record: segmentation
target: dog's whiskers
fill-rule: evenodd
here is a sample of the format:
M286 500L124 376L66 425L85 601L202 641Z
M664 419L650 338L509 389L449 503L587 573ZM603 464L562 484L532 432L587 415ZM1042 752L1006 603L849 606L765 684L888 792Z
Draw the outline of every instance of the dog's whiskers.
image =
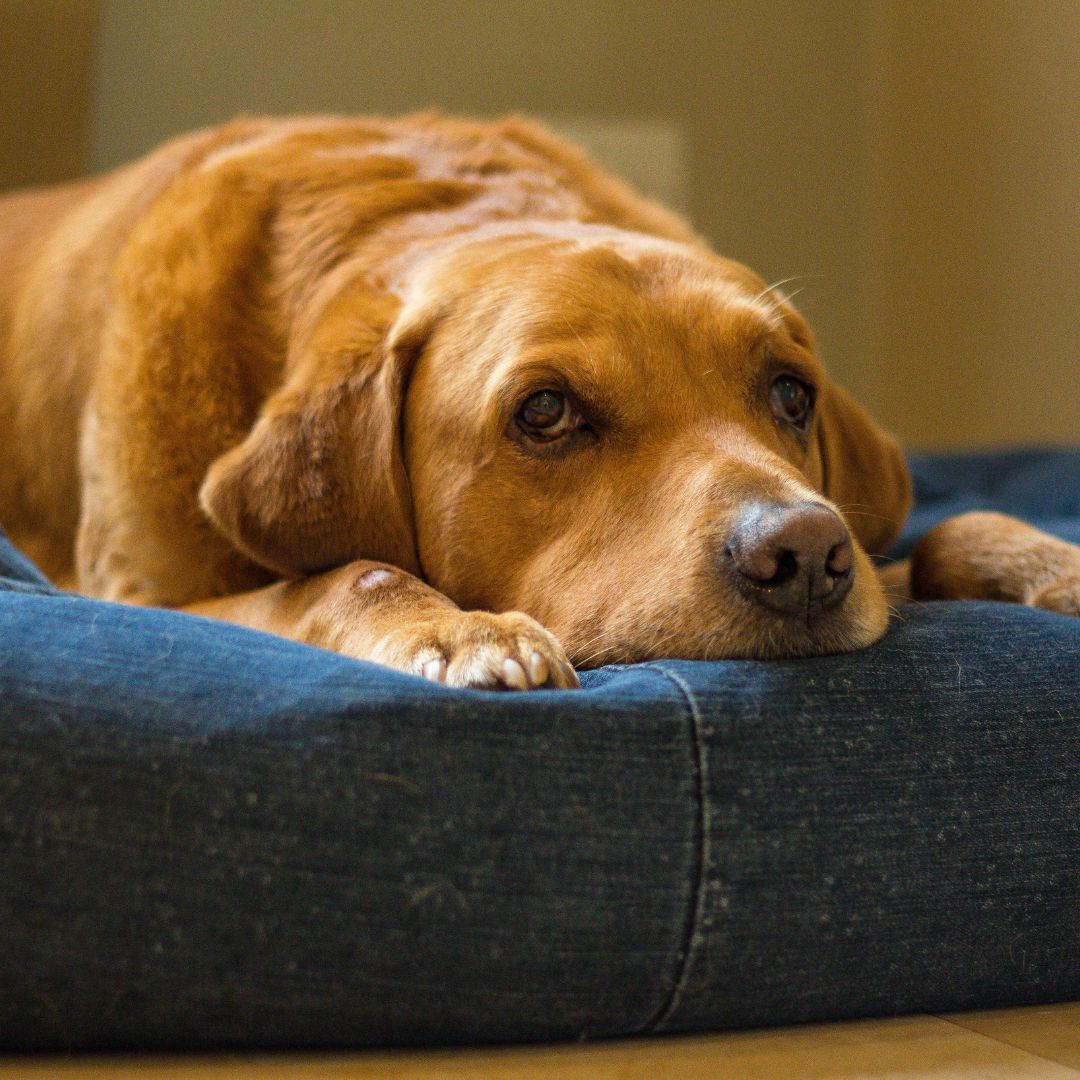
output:
M865 510L859 510L839 504L837 504L838 508L845 516L858 516L874 518L884 521L894 520L887 515Z
M803 275L795 275L780 280L768 285L756 295L753 298L751 302L755 303L765 298L770 294L781 288L787 284L799 280ZM777 294L785 299L787 299L787 294Z
M576 666L582 668L591 663L615 651L617 646L608 646L593 653L589 656L577 662Z

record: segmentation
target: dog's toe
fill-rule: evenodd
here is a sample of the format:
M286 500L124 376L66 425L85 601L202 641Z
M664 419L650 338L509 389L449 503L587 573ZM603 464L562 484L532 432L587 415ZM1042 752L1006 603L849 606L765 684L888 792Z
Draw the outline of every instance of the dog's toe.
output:
M579 687L578 679L559 642L536 621L521 613L456 612L434 622L428 622L394 634L378 657L383 662L447 686L497 690L566 689Z
M512 612L499 615L471 612L456 620L447 643L453 654L448 658L447 684L488 689L521 690L544 688L572 688L578 686L578 680L557 640L534 620L520 613Z

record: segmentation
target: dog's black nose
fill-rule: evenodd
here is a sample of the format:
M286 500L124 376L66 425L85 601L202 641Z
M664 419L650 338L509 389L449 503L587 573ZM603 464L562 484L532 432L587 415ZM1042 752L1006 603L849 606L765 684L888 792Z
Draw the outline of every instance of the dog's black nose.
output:
M810 615L840 603L851 587L853 560L852 541L846 526L836 513L824 505L811 502L792 504L752 504L740 514L728 538L725 554L735 572L735 579L743 592L768 608L781 613Z

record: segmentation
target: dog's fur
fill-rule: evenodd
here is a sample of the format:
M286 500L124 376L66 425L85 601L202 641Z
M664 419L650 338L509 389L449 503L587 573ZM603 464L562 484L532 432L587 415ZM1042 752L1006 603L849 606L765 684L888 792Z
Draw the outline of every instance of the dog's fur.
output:
M0 522L57 582L97 597L195 610L463 685L574 686L577 666L654 657L788 656L861 648L881 637L887 622L886 593L869 560L894 538L910 507L909 477L897 446L824 374L802 317L750 270L714 254L681 220L637 195L539 127L519 119L481 125L428 115L397 120L247 120L175 140L140 162L97 180L0 200L0 429L7 435L0 475ZM851 586L842 603L802 619L777 615L738 588L727 565L733 524L751 503L832 506L855 537ZM929 595L997 596L1077 612L1080 551L1009 519L974 516L948 523L924 541L914 566ZM556 387L589 423L570 437L547 444L524 437L517 421L523 400ZM816 389L816 416L805 434L780 422L768 404L770 378L789 372Z

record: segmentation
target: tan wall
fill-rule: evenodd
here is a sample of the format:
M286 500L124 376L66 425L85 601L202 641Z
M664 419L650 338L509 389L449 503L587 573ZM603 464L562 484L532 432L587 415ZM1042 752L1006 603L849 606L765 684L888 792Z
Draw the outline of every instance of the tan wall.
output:
M182 3L105 0L93 158L97 166L113 165L178 130L248 111L285 112L316 110L397 112L432 106L484 116L516 109L571 122L624 119L670 124L683 138L687 153L687 206L695 223L725 253L749 262L770 281L799 275L804 303L831 366L857 391L864 387L868 337L861 239L864 231L866 118L860 91L861 4L856 0L761 3L684 0L456 0L186 0Z
M399 111L432 105L479 115L515 109L537 113L580 134L617 168L681 206L721 251L750 263L771 280L793 277L830 369L910 444L935 446L1080 439L1074 399L1080 380L1076 327L1080 288L1080 4L1073 0L761 0L645 0L623 5L604 0L260 0L102 0L96 95L93 100L89 161L96 170L125 160L175 132L242 112ZM63 178L82 166L94 0L0 0L0 185Z
M1074 0L953 0L882 5L877 11L870 53L876 99L871 151L869 261L875 272L871 293L879 383L874 394L893 427L907 442L947 446L1027 440L1080 442L1080 66L1080 4Z
M0 0L0 190L59 181L80 175L86 169L94 37L97 28L98 10L97 0Z

